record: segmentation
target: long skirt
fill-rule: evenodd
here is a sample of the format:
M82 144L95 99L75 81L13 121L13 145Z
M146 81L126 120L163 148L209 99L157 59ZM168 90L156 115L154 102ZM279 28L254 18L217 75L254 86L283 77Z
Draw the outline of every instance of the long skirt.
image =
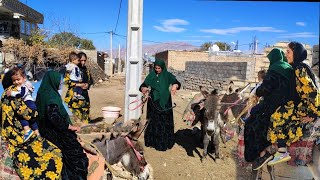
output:
M173 117L172 104L171 97L166 105L166 109L162 109L159 103L159 101L155 101L149 100L147 106L147 118L149 122L144 134L145 146L150 147L152 147L160 151L165 151L172 148L175 142L174 137L174 124Z

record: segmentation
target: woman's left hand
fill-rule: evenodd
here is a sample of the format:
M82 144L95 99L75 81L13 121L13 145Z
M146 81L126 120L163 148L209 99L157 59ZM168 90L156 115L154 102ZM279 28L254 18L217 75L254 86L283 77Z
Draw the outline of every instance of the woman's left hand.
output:
M83 84L82 89L88 89L88 83L84 83L84 86Z
M173 84L171 90L171 94L173 97L176 93L178 86L177 84Z
M307 117L303 117L302 119L301 117L301 122L304 123L309 123L315 120L313 119L315 118Z

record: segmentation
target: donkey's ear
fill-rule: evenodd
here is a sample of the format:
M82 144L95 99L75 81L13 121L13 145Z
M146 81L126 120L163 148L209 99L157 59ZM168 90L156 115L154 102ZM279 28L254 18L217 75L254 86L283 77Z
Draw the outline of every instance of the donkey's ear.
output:
M206 98L209 94L209 92L207 88L202 86L199 87L201 87L200 90L201 94Z
M116 132L112 132L110 135L110 140L115 139L117 136L118 138L118 133Z
M233 93L235 88L234 85L233 81L230 81L229 86L228 84L227 91L226 90L227 94L232 94Z
M129 134L127 135L134 139L138 139L139 137L142 133L145 128L145 125L146 127L148 121L146 119L142 119L140 117L137 123L135 123L135 124L132 128Z

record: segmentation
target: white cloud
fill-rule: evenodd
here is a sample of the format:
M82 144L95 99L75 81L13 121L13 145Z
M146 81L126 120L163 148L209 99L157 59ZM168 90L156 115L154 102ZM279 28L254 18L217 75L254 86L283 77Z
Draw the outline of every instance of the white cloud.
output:
M191 38L212 38L214 36L188 36Z
M297 33L285 34L281 36L277 37L280 38L313 38L318 37L318 36L310 32L300 32L302 33Z
M296 25L299 26L306 26L306 23L304 22L296 22Z
M160 31L165 32L182 32L186 30L185 28L175 27L178 25L188 25L189 23L190 22L180 19L168 19L161 22L162 26L154 26L154 28Z
M216 34L223 35L230 35L238 33L242 31L251 31L268 32L286 32L283 30L276 29L272 27L233 27L235 28L219 29L202 29L199 31L204 32Z

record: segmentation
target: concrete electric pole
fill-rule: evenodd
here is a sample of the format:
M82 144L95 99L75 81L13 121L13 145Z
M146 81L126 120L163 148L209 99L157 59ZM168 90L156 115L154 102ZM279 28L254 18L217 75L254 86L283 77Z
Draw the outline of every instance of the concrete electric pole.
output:
M127 37L126 70L125 108L124 121L133 120L137 120L141 115L141 107L134 110L129 110L129 104L135 100L141 98L141 94L139 91L139 87L142 81L142 68L143 64L142 57L142 36L143 4L143 0L128 0L128 18Z

